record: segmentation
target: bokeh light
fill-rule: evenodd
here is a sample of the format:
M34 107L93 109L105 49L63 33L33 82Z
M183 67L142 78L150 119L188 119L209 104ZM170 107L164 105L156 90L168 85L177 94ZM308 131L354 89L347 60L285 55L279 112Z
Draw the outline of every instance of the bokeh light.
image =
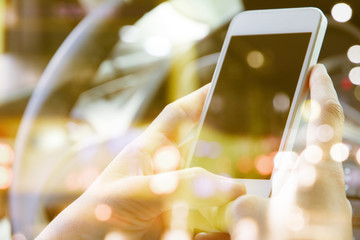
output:
M190 240L192 239L189 233L183 230L178 229L174 229L166 232L165 233L161 239L164 240Z
M237 223L234 232L235 230L235 236L237 236L237 238L235 239L248 240L254 240L258 239L259 233L259 228L257 223L254 219L245 217L245 218L242 219Z
M18 233L17 233L12 236L12 240L27 240L27 239L24 234Z
M275 156L273 162L274 160L274 168L278 169L279 170L291 170L293 169L298 158L299 157L297 153L296 152L288 151L286 152L278 152Z
M10 185L12 180L12 173L11 169L8 168L4 166L0 166L0 189L5 189L9 188Z
M355 67L351 69L349 73L349 78L352 83L356 85L360 85L360 67Z
M264 64L265 58L262 52L256 50L252 50L254 51L249 52L246 59L250 67L255 68L259 68L263 66Z
M290 106L290 99L288 95L284 93L278 93L274 96L273 101L273 106L275 110L275 111L280 112L284 112L288 110Z
M320 116L321 110L320 104L314 100L308 100L304 103L303 108L302 115L304 120L309 121L315 121Z
M9 145L5 144L0 144L0 164L3 165L10 165L12 163L14 154L12 149Z
M160 36L154 36L147 38L144 43L144 50L149 54L158 57L163 57L168 56L171 52L172 48L172 44L171 43L166 37Z
M96 206L94 212L96 218L100 221L106 221L110 219L112 212L112 211L111 207L106 204L100 204Z
M275 155L274 153L274 156L266 155L262 155L258 156L255 160L255 165L256 169L260 174L265 175L269 175L272 173L273 167L273 159Z
M105 240L128 240L128 238L123 234L120 232L115 231L111 232L107 234L106 235L104 239Z
M360 149L358 149L358 151L356 153L356 160L359 165L360 165Z
M179 178L178 174L176 172L173 172L169 173L165 173L152 176L150 184L150 187L153 193L160 195L165 194L169 194L173 192L177 189Z
M326 142L330 141L333 137L334 136L334 132L333 128L329 125L328 124L325 124L318 126L316 130L316 136L318 140L322 142Z
M305 215L302 209L298 207L294 207L294 208L289 215L287 223L288 230L289 229L293 231L299 231L303 229L305 225L306 221Z
M153 164L155 172L159 173L163 172L172 171L177 169L180 163L181 157L180 153L177 147L169 145L167 146L162 147L155 152L153 159Z
M360 63L360 45L354 45L352 46L348 49L347 54L349 60L354 63Z
M346 22L350 20L352 16L352 9L348 4L344 3L338 3L334 5L331 11L331 14L335 21L340 22Z
M315 182L317 177L317 173L315 168L312 166L307 166L303 168L298 172L298 185L301 187L309 187L313 186Z
M311 145L311 146L306 147L303 154L306 161L312 164L316 164L320 162L322 160L323 156L323 151L320 147L315 145Z
M338 144L335 144L331 147L330 154L333 160L338 162L342 162L346 160L349 156L349 149L345 144L341 143L336 143Z
M215 187L211 178L207 176L197 176L193 181L193 193L200 198L208 198L214 195L216 191Z
M120 38L123 42L130 43L138 42L140 38L140 32L138 28L134 26L126 25L121 28L119 34L120 34Z

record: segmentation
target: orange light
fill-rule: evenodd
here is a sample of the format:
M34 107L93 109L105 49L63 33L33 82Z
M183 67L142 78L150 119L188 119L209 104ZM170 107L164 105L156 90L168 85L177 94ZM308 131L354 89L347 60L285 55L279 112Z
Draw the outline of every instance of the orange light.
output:
M273 160L274 156L264 155L259 155L255 160L255 166L258 172L263 175L269 175L272 173L273 167Z

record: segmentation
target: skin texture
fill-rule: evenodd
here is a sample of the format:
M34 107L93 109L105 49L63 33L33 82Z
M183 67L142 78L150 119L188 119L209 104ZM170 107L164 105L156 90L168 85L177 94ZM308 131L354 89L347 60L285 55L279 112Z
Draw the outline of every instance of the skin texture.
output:
M89 189L78 199L56 217L36 239L103 239L110 232L115 231L125 239L160 239L171 229L184 233L189 232L189 239L193 230L204 232L195 236L195 240L209 240L232 239L236 240L285 239L352 239L351 220L351 208L345 194L344 179L341 164L332 160L329 151L334 144L341 142L344 116L330 78L322 65L316 65L311 73L309 83L312 100L317 102L322 110L308 125L307 148L299 157L294 154L278 154L280 161L288 164L280 164L274 176L272 197L268 199L247 195L243 185L234 180L212 174L201 168L193 168L181 170L172 169L160 172L154 169L153 157L157 150L165 146L175 147L181 151L180 142L176 133L180 127L183 131L185 126L190 130L199 119L209 86L204 87L193 93L169 105L140 137L125 148L111 163ZM334 131L333 137L327 142L321 142L315 134L317 127L328 124ZM156 192L152 186L157 176L164 183L176 178L176 187L166 192ZM199 179L208 181L213 188L206 195L198 195L194 188ZM95 213L99 206L111 211L107 218L100 220ZM313 146L322 152L321 156L308 154ZM174 212L185 213L186 224L181 224L181 218ZM315 173L315 177L309 183L309 177ZM182 239L177 236L167 239Z
M334 161L329 154L333 145L342 141L344 116L331 80L323 65L316 65L310 75L309 83L312 100L319 104L321 111L319 115L312 110L312 119L309 123L307 137L307 148L297 157L291 153L295 163L291 166L277 169L274 176L272 197L268 199L248 195L237 199L227 206L227 228L223 229L223 233L204 233L196 236L195 240L230 239L236 240L275 239L329 239L352 239L351 217L352 213L350 204L347 199L345 193L344 177L341 163ZM323 124L329 125L333 130L333 136L328 142L319 141L316 129ZM315 148L321 151L322 158L310 151ZM308 180L314 172L316 177L312 181Z

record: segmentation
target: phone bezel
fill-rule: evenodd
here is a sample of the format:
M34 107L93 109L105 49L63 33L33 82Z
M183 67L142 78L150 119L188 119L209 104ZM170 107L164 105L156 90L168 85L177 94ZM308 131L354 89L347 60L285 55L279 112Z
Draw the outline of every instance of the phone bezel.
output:
M317 61L322 43L325 33L327 24L327 20L323 13L318 8L287 8L285 9L257 10L241 12L233 18L231 22L225 38L213 76L211 86L205 102L203 110L198 127L196 131L196 140L199 137L206 115L222 66L229 44L230 40L232 36L249 35L257 35L291 33L311 32L310 40L292 102L282 137L279 151L291 150L293 146L297 126L300 120L300 114L296 114L297 110L305 99L307 91L304 88L306 82L307 74L311 68ZM271 185L272 175L269 180L257 179L238 179L245 184L248 193L268 197L271 191ZM186 167L190 167L191 159L197 146L195 143L186 162Z

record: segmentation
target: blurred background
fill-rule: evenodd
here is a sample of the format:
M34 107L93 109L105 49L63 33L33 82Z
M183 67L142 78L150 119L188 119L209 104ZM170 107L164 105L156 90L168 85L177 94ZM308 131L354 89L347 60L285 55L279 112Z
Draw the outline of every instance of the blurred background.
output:
M319 61L325 64L333 80L346 116L344 142L346 147L344 167L347 195L353 207L353 219L354 239L360 239L360 46L360 2L356 0L335 1L331 0L308 1L262 0L52 0L0 0L0 239L31 239L62 209L84 191L125 145L143 131L166 104L210 82L230 19L236 14L244 10L313 6L320 8L328 18L329 24L320 56Z

